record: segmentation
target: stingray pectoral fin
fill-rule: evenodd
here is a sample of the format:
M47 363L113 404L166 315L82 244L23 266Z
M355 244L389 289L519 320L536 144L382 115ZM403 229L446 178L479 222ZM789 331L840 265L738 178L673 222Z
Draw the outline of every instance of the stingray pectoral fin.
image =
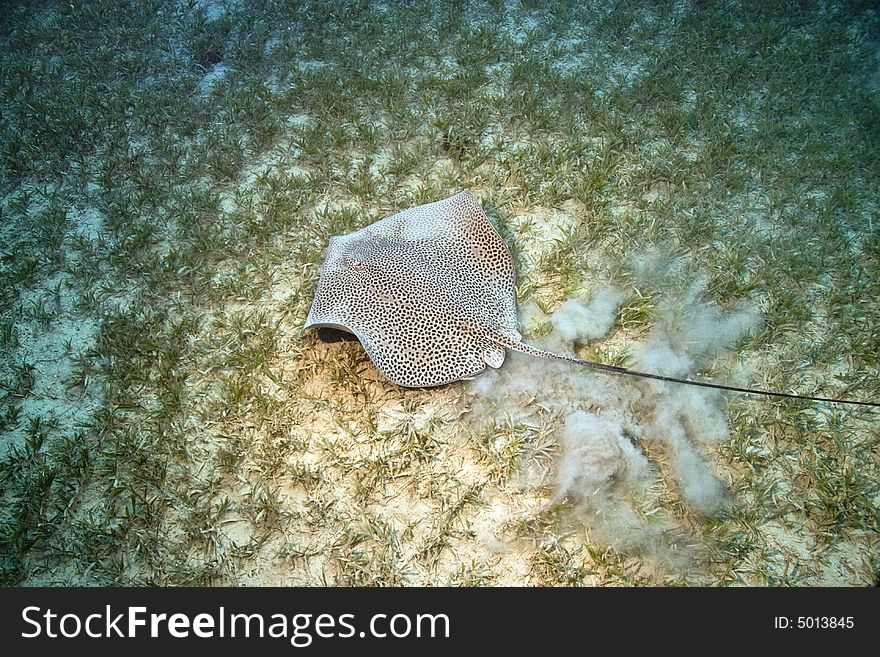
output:
M483 351L482 356L486 364L493 368L499 368L503 364L505 357L505 352L504 348L497 344L491 343L486 345Z

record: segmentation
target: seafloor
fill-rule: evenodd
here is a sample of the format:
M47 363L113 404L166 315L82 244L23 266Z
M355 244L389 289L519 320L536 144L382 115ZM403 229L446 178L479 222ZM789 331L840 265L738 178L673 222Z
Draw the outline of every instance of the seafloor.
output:
M383 380L357 343L324 343L304 325L328 240L411 206L472 189L509 245L517 266L521 330L531 344L610 363L741 386L870 401L880 401L880 16L875 2L726 2L714 0L586 2L335 2L102 0L57 2L0 3L0 433L0 544L2 583L20 585L192 584L403 585L870 585L880 569L880 426L876 409L717 392L604 375L575 366L510 355L501 369L437 389L403 389Z

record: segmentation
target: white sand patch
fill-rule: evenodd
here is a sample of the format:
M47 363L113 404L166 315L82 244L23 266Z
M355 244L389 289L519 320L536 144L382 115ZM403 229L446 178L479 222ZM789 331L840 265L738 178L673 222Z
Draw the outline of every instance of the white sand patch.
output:
M199 93L203 95L209 95L214 89L224 78L228 73L234 69L221 63L218 63L210 68L210 69L199 82L198 87Z
M504 62L499 62L487 65L485 69L486 73L489 78L489 82L483 86L481 92L484 97L489 100L497 100L505 97L507 93L506 86L510 78L512 68L511 64ZM491 127L501 129L501 124L495 124Z
M552 250L557 243L565 239L566 235L575 230L579 224L578 218L569 211L537 207L517 217L514 223L514 227L518 234L520 249L530 268L538 264L542 256Z
M524 15L514 16L511 11L505 18L504 25L505 30L510 38L520 46L527 41L530 35L534 33L540 26L541 20L539 12L530 12Z
M221 19L227 14L228 9L234 9L238 4L237 0L195 0L195 8L204 8L206 14L206 18L210 23Z
M97 241L101 237L105 234L104 218L101 212L93 208L82 209L76 208L71 208L68 212L67 216L72 224L73 231L81 237L93 242Z
M557 47L557 57L551 62L551 66L562 75L573 74L590 68L596 55L595 49L591 49L589 43L579 38L567 38L558 42Z
M44 321L36 319L16 324L18 346L9 356L9 362L30 365L34 383L27 395L16 400L21 417L27 422L39 417L42 423L57 423L57 431L65 436L85 430L92 414L101 404L103 390L96 380L87 376L83 380L75 381L76 368L75 359L83 356L95 346L100 324L93 318L79 314L74 310L75 296L64 284L64 276L59 273L46 280L43 286L23 293L20 299L23 308L42 306L55 315ZM21 422L16 429L5 434L0 449L4 456L11 447L22 445L29 425Z
M383 173L388 170L389 165L393 158L390 148L381 150L372 157L370 162L369 169L370 176L374 179L383 180Z
M277 34L272 34L266 41L264 48L264 55L270 56L278 47L282 45L283 41L282 37ZM277 84L277 79L273 76L271 83ZM270 88L274 85L270 84Z
M242 169L238 185L233 188L219 190L220 202L220 207L223 212L231 213L236 210L243 191L249 190L251 194L260 195L266 193L265 184L266 177L280 177L284 179L307 179L313 174L296 163L301 151L290 138L279 143L271 150L265 153ZM298 127L306 125L311 119L307 115L300 114L290 117L289 124Z
M813 584L817 586L850 586L873 587L877 585L876 566L877 542L874 536L874 546L847 542L840 542L829 548L828 554L822 556L818 574Z
M870 562L873 556L869 548L844 541L831 546L818 546L814 535L803 528L798 529L775 522L768 522L759 527L768 547L769 560L768 565L774 577L781 581L802 571L810 573L807 580L811 586L872 586L876 583L867 574L871 573Z
M314 121L313 117L305 114L295 114L287 117L287 123L292 126L299 127L305 127L310 123Z
M462 69L455 57L451 55L446 55L439 59L439 61L434 71L441 79L448 80L452 79Z
M322 60L310 60L300 59L296 61L296 65L299 70L304 72L318 70L325 68L329 64Z

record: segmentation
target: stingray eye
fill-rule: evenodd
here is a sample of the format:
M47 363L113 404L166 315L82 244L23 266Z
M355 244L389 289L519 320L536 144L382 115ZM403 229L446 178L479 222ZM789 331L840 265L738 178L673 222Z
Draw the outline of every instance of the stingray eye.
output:
M350 257L346 259L346 264L351 268L357 271L363 271L365 267L362 261L355 258Z

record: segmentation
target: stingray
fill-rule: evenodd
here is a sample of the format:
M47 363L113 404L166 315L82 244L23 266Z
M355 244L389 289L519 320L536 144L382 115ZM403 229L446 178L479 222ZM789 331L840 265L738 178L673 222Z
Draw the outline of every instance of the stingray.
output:
M514 263L506 244L487 217L478 199L467 189L446 199L407 209L354 232L330 239L314 298L304 328L331 328L353 334L362 344L371 361L384 377L399 386L426 388L475 377L487 367L501 368L507 348L538 357L564 361L611 373L744 393L873 406L877 403L783 393L659 375L548 352L522 342L517 326Z

